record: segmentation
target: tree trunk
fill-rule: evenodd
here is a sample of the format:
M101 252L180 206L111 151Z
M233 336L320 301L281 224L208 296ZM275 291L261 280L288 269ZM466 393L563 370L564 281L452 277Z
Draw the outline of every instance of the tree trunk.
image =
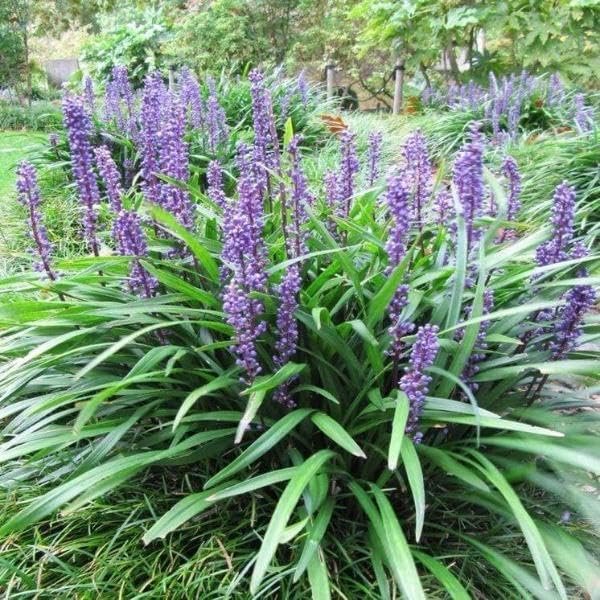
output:
M457 61L456 57L455 48L455 41L453 40L447 45L446 51L452 75L455 81L458 81L460 76L460 72Z

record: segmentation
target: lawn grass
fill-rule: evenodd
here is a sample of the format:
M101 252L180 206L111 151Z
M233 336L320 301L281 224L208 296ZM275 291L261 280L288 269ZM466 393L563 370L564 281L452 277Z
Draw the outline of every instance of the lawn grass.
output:
M2 198L2 209L6 204L6 196L12 196L14 189L14 170L19 161L27 157L29 153L37 148L40 144L45 142L47 135L39 132L19 131L0 131L0 198Z

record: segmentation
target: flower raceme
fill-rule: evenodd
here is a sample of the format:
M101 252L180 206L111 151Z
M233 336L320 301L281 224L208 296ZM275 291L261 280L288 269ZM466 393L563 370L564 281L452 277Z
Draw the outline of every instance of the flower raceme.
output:
M17 177L16 187L18 194L18 198L27 210L29 230L33 242L35 247L34 251L40 259L37 265L38 270L43 271L50 280L54 281L56 278L56 274L52 266L51 259L52 248L43 220L40 208L41 200L40 190L39 190L35 168L28 162L24 161L19 166L16 173Z

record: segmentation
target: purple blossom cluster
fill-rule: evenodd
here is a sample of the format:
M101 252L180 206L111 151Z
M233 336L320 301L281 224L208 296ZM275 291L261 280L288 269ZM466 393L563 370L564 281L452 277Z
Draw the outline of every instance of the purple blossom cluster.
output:
M575 190L565 181L558 185L554 193L552 210L551 223L553 228L551 239L539 246L536 253L536 261L539 266L544 266L549 265L569 259L568 251L574 235L575 201Z
M337 182L338 198L337 197L338 207L337 213L340 217L345 219L349 217L352 199L354 195L356 178L360 168L356 147L356 134L347 129L341 134L341 159Z
M116 243L118 253L122 256L130 256L134 258L131 262L128 280L128 286L131 291L143 298L149 298L153 296L158 286L158 281L145 270L139 259L146 257L148 253L147 246L139 215L132 211L120 210L113 225L113 237Z
M63 102L63 116L70 147L72 172L79 192L79 198L84 210L83 225L85 238L94 254L99 255L99 247L97 237L97 210L100 199L100 195L94 169L94 156L91 141L92 127L91 118L84 106L83 100L79 97L71 95L65 95Z
M391 358L394 363L398 363L400 359L405 346L402 338L412 332L414 328L414 323L402 318L403 309L408 305L408 300L409 286L405 284L401 284L395 292L389 307L388 313L391 323L388 330L391 340L386 354Z
M262 300L250 296L255 292L265 292L267 288L266 255L262 233L264 216L263 212L261 187L257 181L249 159L250 149L242 145L238 150L238 163L241 167L238 185L238 201L227 204L223 224L223 242L222 259L226 268L225 277L229 279L224 295L224 309L227 321L234 330L235 341L233 350L237 357L237 364L244 369L246 382L251 382L261 371L256 349L256 343L261 334L266 330L266 323L259 320L264 310Z
M201 129L204 124L204 115L205 109L199 83L191 70L185 67L180 70L180 86L179 95L186 114L189 125L195 129Z
M259 69L253 69L249 75L251 90L254 137L253 158L257 172L257 176L266 190L269 178L269 170L280 172L280 165L279 144L276 131L273 110L271 93L265 84L264 75Z
M379 178L381 171L381 161L383 137L381 132L374 131L369 133L368 137L367 158L367 165L368 169L367 180L367 186L372 187Z
M116 65L112 70L110 78L106 86L104 108L104 116L107 121L114 121L118 129L123 132L127 132L132 138L136 135L136 119L134 101L134 93L128 75L127 67Z
M222 143L226 142L229 136L229 130L224 109L220 105L216 89L215 81L212 77L208 77L206 81L209 93L206 103L206 111L205 116L209 150L213 155Z
M507 213L505 218L509 221L514 221L520 211L521 205L520 197L521 193L521 176L516 161L512 157L507 155L502 165L502 172L508 183ZM511 240L515 238L515 231L510 229L505 229L501 235L499 241Z
M477 227L475 222L482 214L484 198L483 165L483 152L484 148L483 139L476 123L471 129L471 139L463 146L454 163L453 174L453 181L465 222L467 234L467 253L471 251L478 240L481 232Z
M116 215L122 210L122 201L123 191L121 183L121 176L108 148L104 145L95 149L95 154L98 171L104 182L106 192L111 208Z
M405 432L412 434L415 443L420 443L423 433L417 432L428 388L431 378L426 372L433 364L439 348L438 333L438 326L427 324L418 328L415 341L412 348L409 363L400 381L400 389L407 395L409 403L409 413Z
M158 175L160 171L159 162L160 134L162 123L162 108L163 102L167 96L167 91L161 76L159 72L155 71L146 76L142 96L140 114L140 125L139 146L141 158L141 187L147 199L151 202L158 203L160 198L160 182Z
M388 268L388 273L401 262L406 253L408 232L409 232L411 220L411 212L409 206L409 193L402 177L398 175L393 175L388 178L386 191L384 196L384 200L392 220L391 227L386 245L386 251L389 257Z
M185 114L182 104L174 94L169 93L164 104L161 126L159 134L158 163L160 173L178 181L185 184L189 178L189 159L188 148L185 138ZM179 185L166 182L159 182L158 202L167 210L173 214L184 227L191 229L194 223L194 211L188 192Z
M208 186L207 191L208 197L219 207L224 210L227 202L223 187L223 175L221 167L218 161L214 160L209 162L206 173Z
M291 168L290 172L291 188L289 196L291 205L291 226L288 233L288 255L291 257L298 257L306 253L305 234L303 230L308 217L306 207L311 205L314 201L314 197L309 190L308 183L301 164L300 148L299 148L302 138L296 135L292 139L288 147L288 152L291 159Z
M429 156L426 140L421 131L417 130L408 137L403 147L403 153L406 170L406 176L413 202L413 218L421 232L423 225L422 219L423 215L423 209L430 197L432 186L432 174L433 170Z
M585 97L583 93L578 93L573 96L572 117L573 121L578 132L584 134L593 130L594 126L594 111L592 107L585 104Z
M294 314L298 307L298 295L300 291L302 281L298 264L293 264L286 272L278 289L279 304L276 321L277 339L275 345L276 354L273 358L274 363L277 368L281 368L292 358L296 351L299 337L298 324ZM292 408L296 405L290 396L289 388L292 381L287 379L275 392L274 399L282 405Z
M91 117L95 114L95 94L94 89L93 82L90 76L86 75L83 81L83 96L85 105Z
M568 353L575 348L582 331L581 323L586 312L589 311L596 301L596 293L593 287L589 285L575 285L572 289L567 292L565 296L565 303L558 313L558 320L554 332L554 338L550 347L552 358L558 360L565 358Z
M56 274L52 266L51 256L52 248L40 211L41 197L35 169L29 162L23 161L17 169L16 173L17 177L16 186L19 200L27 210L29 230L31 237L35 247L34 250L40 260L36 265L37 270L43 271L50 280L56 280Z
M454 213L454 206L453 204L450 190L444 187L436 194L433 206L435 222L439 225L443 226L447 226Z

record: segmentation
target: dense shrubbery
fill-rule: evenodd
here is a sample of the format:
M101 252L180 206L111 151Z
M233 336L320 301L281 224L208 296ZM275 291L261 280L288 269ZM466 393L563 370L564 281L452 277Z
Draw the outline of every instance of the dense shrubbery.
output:
M5 129L23 129L47 131L56 131L62 129L62 116L59 108L53 104L48 102L36 102L29 106L21 105L0 101L0 130Z
M319 185L309 185L305 166L315 167L325 134L309 117L319 101L301 82L270 82L253 70L249 84L200 84L185 71L175 92L167 89L159 73L148 74L140 98L136 98L123 69L115 69L102 108L91 93L64 98L66 140L56 140L40 164L68 160L79 196L87 255L58 260L46 238L35 172L29 164L20 166L18 188L27 209L39 272L2 280L1 397L2 432L0 484L14 491L27 490L28 503L8 510L0 531L10 558L7 572L12 590L28 590L15 547L38 522L61 510L66 517L85 513L90 502L105 512L102 498L133 479L161 509L142 518L147 553L156 557L172 537L179 557L217 538L229 566L224 574L213 573L207 584L198 572L174 571L193 583L182 589L175 579L156 583L155 593L185 597L185 591L247 598L246 573L251 593L261 597L395 597L395 586L406 598L573 597L578 589L594 594L599 503L584 487L600 470L597 446L598 424L590 391L598 377L597 321L585 315L594 303L598 278L588 273L599 257L588 253L588 228L577 220L574 189L565 181L545 197L525 197L518 167L511 157L484 165L485 138L473 122L459 154L433 164L426 138L414 132L391 165L383 160L378 131L359 141L349 129L341 132L336 160ZM552 202L539 229L522 222L524 203ZM116 540L130 520L110 517ZM154 492L163 485L169 502Z

